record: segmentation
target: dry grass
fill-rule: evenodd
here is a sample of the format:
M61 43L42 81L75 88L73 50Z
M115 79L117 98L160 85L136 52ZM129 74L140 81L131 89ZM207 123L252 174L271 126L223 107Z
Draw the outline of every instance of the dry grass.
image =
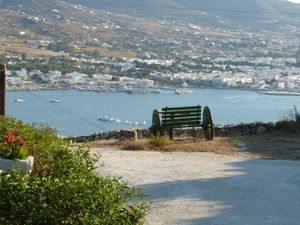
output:
M103 55L107 57L119 57L134 58L136 57L136 53L129 51L113 51L105 48L101 48L100 50L99 48L99 52L102 56Z
M300 160L300 134L281 131L275 131L275 132L258 135L246 136L238 138L222 137L218 137L211 141L207 141L203 139L198 139L194 142L192 138L179 138L169 142L163 146L158 146L154 144L148 139L140 139L136 142L132 141L121 141L115 140L101 141L90 143L90 146L95 148L116 147L126 150L132 150L136 151L140 150L147 151L181 152L209 152L217 154L231 155L239 157L272 159L277 159Z
M140 25L143 29L151 31L155 31L159 30L166 29L166 26L158 22L149 20L143 20L139 22L139 27Z
M10 39L4 40L6 39L0 39L0 53L12 52L20 54L25 53L26 55L35 57L40 56L45 56L49 57L62 56L62 55L67 56L68 54L66 53L56 52L49 50L37 49L29 47L21 40L17 39Z
M114 57L118 58L122 57L129 58L135 58L137 54L131 51L118 51L110 50L106 48L94 47L88 47L80 46L81 50L88 51L88 52L92 52L96 51L100 54L107 57Z
M103 141L99 141L90 143L90 147L98 148L113 147L119 147L124 150L131 150L136 151L140 150L145 151L152 151L175 152L209 152L217 154L231 155L243 157L261 158L262 156L259 154L251 154L241 153L236 150L239 146L234 139L226 137L218 137L211 141L207 141L203 139L198 139L194 141L192 138L179 138L174 140L170 140L166 145L162 146L158 146L152 143L150 139L140 139L137 141L119 141L115 140Z
M252 136L247 136L239 138L240 141L246 145L246 151L255 154L261 154L267 156L267 158L276 159L283 159L300 160L300 133L293 133L285 131L275 131L275 132Z
M0 52L4 53L8 52L12 52L20 54L24 53L25 54L29 56L36 57L49 57L64 56L68 56L68 54L67 53L63 53L51 51L49 50L35 49L27 47L15 46L11 46L6 48L7 47L1 48L0 46Z
M123 143L118 140L114 139L115 140L101 140L88 143L88 146L94 148L103 148L107 147L120 146L121 143Z
M168 144L160 147L152 143L148 140L140 140L137 142L125 142L121 148L131 150L140 149L150 151L156 151L189 152L211 152L219 154L234 154L234 148L238 146L228 138L216 138L212 141L207 141L203 139L199 139L195 140L188 138L183 138L179 139L176 139L172 141L170 140Z

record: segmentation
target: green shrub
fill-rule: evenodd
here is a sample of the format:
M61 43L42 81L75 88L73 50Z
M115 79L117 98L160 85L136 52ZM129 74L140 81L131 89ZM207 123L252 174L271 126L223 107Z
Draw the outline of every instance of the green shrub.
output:
M105 225L112 224L142 224L149 205L143 202L142 194L139 190L130 187L119 178L109 178L96 176L94 169L95 162L99 159L96 156L92 155L87 147L83 146L74 145L57 138L52 130L46 127L42 128L32 127L14 119L0 118L0 137L3 131L7 131L13 127L18 127L26 139L28 148L31 154L35 156L34 168L32 173L26 177L19 171L11 171L8 173L0 176L0 224L6 225L55 224Z
M300 130L300 114L298 111L296 106L294 106L292 110L287 111L282 117L283 118L275 123L275 127L278 129L284 129L295 132L299 132Z
M162 148L167 145L171 143L170 142L168 138L169 137L158 135L152 135L150 141L149 139L149 143L157 147Z
M31 126L21 121L11 118L4 117L0 116L0 142L4 140L7 133L11 131L12 128L17 128L20 136L26 140L26 147L30 155L34 156L35 160L33 171L34 174L40 176L47 176L51 169L51 160L49 160L52 154L58 150L64 149L68 149L71 147L65 143L62 139L58 138L54 130L46 126L34 124Z
M278 129L291 129L292 125L293 124L289 121L284 120L280 120L275 123L275 128Z

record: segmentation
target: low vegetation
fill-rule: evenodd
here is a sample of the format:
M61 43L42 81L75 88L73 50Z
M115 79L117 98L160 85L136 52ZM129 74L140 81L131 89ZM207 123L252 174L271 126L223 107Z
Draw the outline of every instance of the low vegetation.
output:
M282 119L277 122L276 121L275 127L278 129L282 129L293 132L300 132L300 114L296 106L294 106L292 110L290 110L282 116Z
M97 176L94 172L95 163L98 159L97 156L91 154L88 148L84 146L74 145L62 140L56 136L54 131L48 127L29 126L20 121L8 118L0 117L0 138L2 139L11 129L16 127L26 142L26 145L30 155L35 157L34 167L31 174L24 176L21 171L11 171L0 175L0 224L20 225L39 224L76 224L84 225L109 224L143 224L144 218L148 209L148 205L142 199L142 194L139 190L130 187L119 178L109 178Z
M161 149L166 146L170 144L170 140L165 136L157 135L153 135L149 141L149 143L155 147L159 147L157 148Z
M95 148L99 147L102 148L114 146L120 147L121 149L128 150L158 151L171 152L208 152L218 154L233 155L238 156L242 156L244 155L234 150L240 146L236 143L234 139L227 137L217 137L211 141L207 141L203 138L199 138L194 141L192 137L183 137L170 140L166 137L155 137L157 138L143 139L138 139L138 141L119 141L115 140L105 141L101 141L89 143L91 147Z
M239 146L228 138L216 138L212 141L207 141L204 139L198 139L194 142L192 138L179 138L174 140L170 141L165 145L158 146L151 141L140 141L136 143L131 142L129 143L124 143L122 149L134 149L136 144L137 145L144 150L148 151L151 150L171 152L208 152L217 154L234 155L238 155L240 154L234 150Z

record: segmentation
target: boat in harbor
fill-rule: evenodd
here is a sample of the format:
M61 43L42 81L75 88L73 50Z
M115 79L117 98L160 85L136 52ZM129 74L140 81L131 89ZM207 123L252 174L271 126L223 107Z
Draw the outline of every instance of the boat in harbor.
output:
M114 121L114 118L110 116L104 116L98 119L102 121L106 121L110 122Z
M59 100L56 95L56 90L54 86L52 96L50 100L51 103L56 103L60 102L60 98Z
M18 98L13 101L17 102L24 102L24 100L20 98Z
M60 101L60 100L56 98L57 99L50 99L50 102L55 103L61 102Z
M175 92L175 94L189 94L193 92L192 90L182 89L176 89Z

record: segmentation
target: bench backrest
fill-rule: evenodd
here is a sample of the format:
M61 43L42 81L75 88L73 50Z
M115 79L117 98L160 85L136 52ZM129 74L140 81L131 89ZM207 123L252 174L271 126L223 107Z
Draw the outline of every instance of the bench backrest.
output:
M200 127L201 125L201 106L197 105L199 106L179 107L170 107L162 108L160 112L161 114L161 122L162 128L166 129L171 128L193 127Z

